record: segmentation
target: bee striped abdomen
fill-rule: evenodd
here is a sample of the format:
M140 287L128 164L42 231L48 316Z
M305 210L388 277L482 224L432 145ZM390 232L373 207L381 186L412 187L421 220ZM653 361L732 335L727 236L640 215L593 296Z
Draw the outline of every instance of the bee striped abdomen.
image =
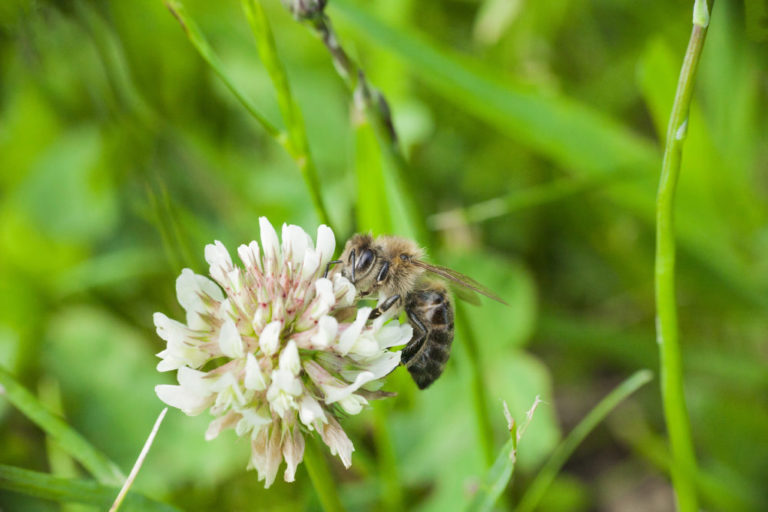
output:
M414 330L413 338L404 349L401 356L401 360L406 366L412 377L420 389L426 388L442 374L450 354L450 350L454 335L453 310L446 291L442 286L432 285L425 288L417 290L409 294L406 300L406 310Z

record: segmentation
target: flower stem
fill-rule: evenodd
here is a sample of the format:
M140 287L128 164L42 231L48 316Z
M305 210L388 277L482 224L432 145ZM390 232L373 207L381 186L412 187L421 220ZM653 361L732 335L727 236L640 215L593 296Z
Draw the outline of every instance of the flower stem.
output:
M331 473L323 454L317 447L318 442L314 436L307 436L306 440L304 456L304 462L311 481L322 507L325 512L342 512L343 508L334 483L331 477Z
M698 510L694 479L697 469L689 419L684 394L682 371L682 357L678 337L677 311L675 292L675 241L673 216L674 198L680 171L682 146L686 135L689 109L691 101L695 76L707 31L709 6L705 0L696 0L694 10L694 24L682 67L668 127L657 199L656 219L657 223L655 269L655 280L657 319L657 340L659 344L661 375L661 391L671 450L671 476L676 495L677 509L682 512L693 512Z

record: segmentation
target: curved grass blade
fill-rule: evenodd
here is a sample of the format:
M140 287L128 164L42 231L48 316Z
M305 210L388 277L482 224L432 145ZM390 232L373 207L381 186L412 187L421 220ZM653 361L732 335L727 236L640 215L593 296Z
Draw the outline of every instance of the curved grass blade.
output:
M101 483L120 486L125 478L117 465L104 454L98 450L77 432L59 417L51 413L40 403L38 399L17 382L4 368L0 366L0 393L4 396L28 418L36 424L50 436L64 450L73 458L78 461Z
M279 141L285 147L288 142L281 133L237 87L225 72L222 63L194 21L188 16L182 3L176 0L166 0L165 5L179 22L190 41L200 55L219 77L236 98L259 123L269 135Z
M301 111L292 94L286 72L278 54L273 34L268 20L259 0L242 0L242 6L256 41L260 58L269 74L276 91L278 103L281 113L287 127L289 142L288 149L298 165L308 187L320 221L330 226L330 220L320 193L320 182L315 162L310 151L306 126Z
M47 474L11 466L0 465L0 488L10 491L57 502L68 503L78 503L92 505L101 510L107 510L112 502L118 488L106 486L90 480L72 479L56 477ZM171 512L180 510L136 493L129 493L126 497L122 510L126 512Z
M510 438L503 447L484 479L468 508L468 512L486 512L492 509L511 479L516 461L518 444L530 422L536 409L541 402L540 398L537 396L522 425L518 426L509 413L506 402L504 404L504 412L508 422Z
M652 380L653 375L650 370L644 369L635 373L613 390L590 411L557 447L524 494L517 508L517 512L531 512L536 508L557 474L570 456L586 437L615 407L638 389Z

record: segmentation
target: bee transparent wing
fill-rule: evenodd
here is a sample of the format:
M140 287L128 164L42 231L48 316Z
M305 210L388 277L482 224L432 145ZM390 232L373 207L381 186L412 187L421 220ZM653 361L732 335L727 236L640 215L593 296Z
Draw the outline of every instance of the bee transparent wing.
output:
M439 276L451 282L474 292L476 292L503 304L508 305L508 303L499 297L484 286L473 279L467 276L449 268L431 264L418 260L412 260L413 264L424 269L429 272ZM460 295L461 299L465 297Z
M481 301L477 293L467 287L451 284L450 287L451 290L455 296L470 304L477 306L481 305Z

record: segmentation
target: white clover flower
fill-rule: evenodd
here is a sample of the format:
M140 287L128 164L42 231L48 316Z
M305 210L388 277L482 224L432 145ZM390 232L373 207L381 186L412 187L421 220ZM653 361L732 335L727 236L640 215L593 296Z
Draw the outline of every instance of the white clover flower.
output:
M387 396L379 390L383 380L400 362L400 352L388 348L408 343L413 333L410 325L391 321L394 310L370 322L371 307L354 311L356 288L337 272L329 278L321 277L335 250L335 237L328 226L319 226L316 245L299 226L283 225L281 246L274 228L265 217L260 219L261 245L254 241L237 249L243 267L234 264L226 248L218 241L206 247L205 256L213 281L184 268L176 283L177 298L186 312L186 325L155 312L154 321L158 334L168 345L159 355L158 371L177 370L178 385L158 385L155 390L160 400L192 416L208 409L214 417L204 437L214 439L223 429L233 428L239 436L251 436L251 456L248 468L255 468L267 488L274 482L283 458L286 463L284 479L292 482L304 452L304 435L316 431L334 455L338 455L346 467L350 467L353 445L337 421L340 416L358 414L370 399Z

